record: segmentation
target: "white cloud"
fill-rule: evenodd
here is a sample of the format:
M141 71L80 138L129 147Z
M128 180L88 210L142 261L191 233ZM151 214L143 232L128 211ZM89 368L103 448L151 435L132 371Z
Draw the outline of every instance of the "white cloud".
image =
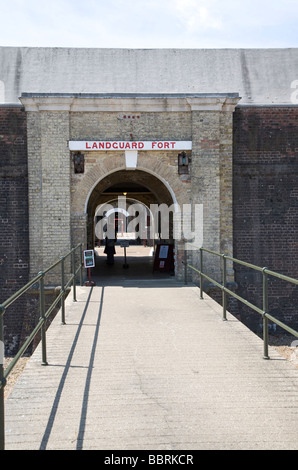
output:
M230 0L151 0L84 0L52 0L48 2L40 2L40 0L0 0L1 27L0 32L0 46L84 47L153 48L213 48L232 47L236 48L247 47L298 47L297 27L298 19L298 4L297 0Z
M216 8L214 8L214 1L210 0L206 1L186 0L174 0L174 7L180 20L185 24L187 31L192 33L197 31L199 32L209 30L221 30L223 25L220 17Z

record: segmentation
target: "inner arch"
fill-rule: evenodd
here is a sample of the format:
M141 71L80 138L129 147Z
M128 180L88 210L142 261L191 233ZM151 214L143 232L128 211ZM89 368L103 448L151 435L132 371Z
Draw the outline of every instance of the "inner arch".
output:
M87 232L88 248L93 248L104 243L105 238L95 236L95 228L99 220L98 214L105 205L109 204L107 212L109 216L114 215L118 220L122 217L124 221L121 227L127 228L127 220L133 223L132 218L127 217L126 211L130 204L139 204L145 207L149 218L151 205L159 206L163 204L175 210L177 204L175 196L169 185L164 184L160 178L147 171L137 169L132 171L122 170L116 171L107 175L96 184L89 195L87 206L87 213L88 217ZM142 231L146 236L139 236L133 244L147 247L150 246L154 249L156 244L163 243L168 243L173 245L173 221L170 217L169 223L168 238L162 238L162 234L158 227L154 227L155 235L157 234L157 239L149 236L150 231ZM118 210L117 200L124 199L127 205L122 210ZM104 219L101 213L100 220L104 225ZM117 221L117 229L120 236L119 225Z

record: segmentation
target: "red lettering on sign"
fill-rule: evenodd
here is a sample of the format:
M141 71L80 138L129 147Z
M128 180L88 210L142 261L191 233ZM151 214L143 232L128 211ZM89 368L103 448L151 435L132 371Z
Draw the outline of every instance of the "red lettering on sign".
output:
M81 144L85 145L86 150L108 150L112 149L119 150L119 149L124 150L130 150L134 149L135 150L140 149L138 150L144 149L146 143L146 148L149 149L151 145L151 149L160 150L166 150L175 149L177 142L175 141L159 141L147 142L139 141L141 142L133 141L84 141L86 142Z

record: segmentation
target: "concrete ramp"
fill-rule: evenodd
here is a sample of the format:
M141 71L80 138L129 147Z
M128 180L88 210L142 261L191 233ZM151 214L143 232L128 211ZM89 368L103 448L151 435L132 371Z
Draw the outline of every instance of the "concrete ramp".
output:
M263 342L229 314L227 322L222 321L221 307L207 296L201 301L198 288L177 284L173 278L158 283L147 281L135 283L131 281L118 285L77 288L77 302L73 302L71 293L66 300L66 325L61 325L59 313L47 332L48 366L41 366L41 351L38 347L6 402L6 449L72 449L133 450L260 449L298 449L297 400L298 370L270 348L271 360L263 360Z

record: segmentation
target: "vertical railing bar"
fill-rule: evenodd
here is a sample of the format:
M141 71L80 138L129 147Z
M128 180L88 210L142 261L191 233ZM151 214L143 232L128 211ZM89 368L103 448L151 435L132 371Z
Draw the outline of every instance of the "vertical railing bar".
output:
M187 285L188 283L188 275L187 271L188 271L187 259L187 255L186 242L184 245L184 284Z
M76 276L75 271L76 273L75 266L75 250L73 250L72 253L72 266L73 284L73 301L76 302Z
M66 324L65 319L65 272L64 268L65 266L64 259L66 258L62 257L61 258L61 291L63 294L61 300L61 322L64 326Z
M45 301L44 280L44 272L40 272L39 274L41 275L39 282L40 298L40 318L43 319L43 323L41 329L42 354L42 365L48 365L47 361L46 342L46 328L45 307Z
M225 254L222 255L223 263L223 284L222 295L223 313L223 321L226 321L227 319L226 313L227 307L227 294L225 290L226 286L227 277L226 256Z
M265 266L262 270L263 280L263 335L264 355L264 359L270 359L268 351L268 345L269 341L268 332L268 318L266 317L266 313L268 313L268 275L266 271L266 267Z
M202 277L203 269L203 251L201 247L200 249L200 298L203 299L203 275Z
M83 251L82 242L80 245L80 251L79 255L80 257L79 261L80 265L80 286L83 286L83 262L82 264L83 256Z

